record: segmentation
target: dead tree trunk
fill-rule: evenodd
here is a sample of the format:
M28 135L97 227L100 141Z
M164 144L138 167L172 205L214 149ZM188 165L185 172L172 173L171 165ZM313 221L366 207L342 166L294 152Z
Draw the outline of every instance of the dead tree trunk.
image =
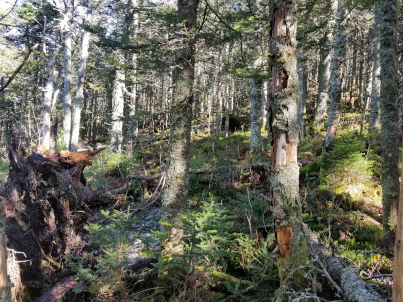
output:
M366 283L353 268L347 266L342 263L339 258L332 256L332 253L326 247L319 243L317 238L304 223L303 229L310 250L313 255L318 257L320 262L323 264L326 270L334 281L338 284L343 291L343 295L346 301L365 302L387 302L373 288L369 287Z

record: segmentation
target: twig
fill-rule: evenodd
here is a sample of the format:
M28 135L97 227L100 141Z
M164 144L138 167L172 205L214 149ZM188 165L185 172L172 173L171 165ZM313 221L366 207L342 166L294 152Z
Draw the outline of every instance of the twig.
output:
M387 277L392 277L393 279L393 274L383 274L379 275L376 275L365 278L362 280L366 280L364 281L368 280L380 278Z
M15 2L13 6L10 10L10 11L5 14L5 15L0 18L0 21L7 17L14 9L16 5L18 0L15 0Z

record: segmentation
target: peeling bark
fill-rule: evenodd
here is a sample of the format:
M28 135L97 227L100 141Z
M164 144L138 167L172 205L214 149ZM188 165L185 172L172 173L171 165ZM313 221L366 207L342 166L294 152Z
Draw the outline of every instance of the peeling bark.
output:
M296 34L297 26L294 14L295 10L295 1L277 1L273 7L271 36L272 72L273 77L270 102L271 108L271 121L273 169L271 176L271 189L273 204L277 209L275 216L276 236L281 260L279 266L280 278L284 279L291 270L304 264L309 257L305 238L302 233L301 217L301 205L299 199L299 167L297 161L297 149L299 137L299 129L297 121L298 93L298 81L296 51ZM303 279L303 274L296 274L294 279Z

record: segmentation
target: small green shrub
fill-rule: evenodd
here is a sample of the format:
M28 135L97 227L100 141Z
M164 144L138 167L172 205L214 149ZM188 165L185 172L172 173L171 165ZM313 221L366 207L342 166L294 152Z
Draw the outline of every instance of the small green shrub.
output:
M83 257L74 257L70 255L66 256L69 267L77 273L77 277L80 282L76 288L76 292L87 291L94 294L102 294L108 292L114 292L119 291L124 298L126 294L125 284L122 279L125 264L132 244L139 235L133 231L129 231L129 227L133 224L138 222L131 214L129 209L125 212L114 211L112 214L102 210L102 214L107 221L107 225L91 224L86 228L93 235L89 243L92 247L93 251L91 256L95 262L93 268L85 266Z

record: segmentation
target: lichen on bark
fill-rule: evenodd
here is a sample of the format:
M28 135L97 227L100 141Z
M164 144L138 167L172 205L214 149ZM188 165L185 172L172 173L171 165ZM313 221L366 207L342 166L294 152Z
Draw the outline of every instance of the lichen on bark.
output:
M280 277L283 281L289 273L295 269L295 273L290 279L302 286L304 271L297 268L303 266L309 258L306 240L302 232L302 223L301 206L299 198L299 168L297 162L297 149L299 137L299 130L297 118L298 100L298 81L296 51L296 29L295 8L296 1L274 1L273 6L271 40L272 73L273 77L271 93L271 122L273 167L271 178L271 191L274 210L277 245L280 257L279 266Z

